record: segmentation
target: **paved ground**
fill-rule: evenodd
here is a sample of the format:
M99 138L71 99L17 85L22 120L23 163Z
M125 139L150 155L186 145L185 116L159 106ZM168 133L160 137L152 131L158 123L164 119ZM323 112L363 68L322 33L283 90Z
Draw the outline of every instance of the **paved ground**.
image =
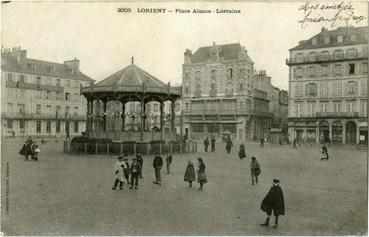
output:
M160 187L151 183L154 177L152 166L152 157L144 157L144 177L138 190L111 191L114 178L113 167L116 157L100 156L78 156L68 155L61 152L61 143L51 142L41 147L40 162L26 162L17 154L20 147L20 143L8 141L2 143L2 231L7 235L343 235L366 234L367 230L367 151L350 149L339 150L335 148L330 149L331 158L328 162L319 160L320 156L318 147L302 147L295 149L285 146L267 146L262 150L255 144L247 144L247 159L242 161L237 158L237 148L229 155L225 154L224 144L217 144L217 153L206 153L175 155L171 175L163 174L164 184ZM285 197L286 216L280 218L280 228L276 229L258 226L264 221L265 215L260 209L260 202L271 186L271 180L275 177L280 178ZM194 161L198 156L203 157L206 164L209 182L201 193L196 186L190 189L182 179L188 158ZM251 154L256 155L262 167L262 172L259 185L253 187L250 182L249 159ZM5 211L6 167L9 166L9 212Z

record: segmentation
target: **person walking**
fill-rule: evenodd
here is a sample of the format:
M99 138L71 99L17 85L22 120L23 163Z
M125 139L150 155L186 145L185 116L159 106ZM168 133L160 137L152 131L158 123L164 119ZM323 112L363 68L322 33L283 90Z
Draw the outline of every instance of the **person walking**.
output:
M139 176L141 173L141 167L140 163L137 158L134 158L132 163L131 166L131 184L130 189L138 189L138 184Z
M123 171L125 164L123 161L123 157L121 156L119 156L118 159L115 164L114 168L115 176L115 180L114 185L112 189L113 190L115 190L117 187L119 182L119 187L122 191L123 187L124 173L124 171Z
M32 149L31 155L31 159L36 161L38 160L38 156L41 150L40 149L37 144L33 144L31 149Z
M166 159L167 174L170 174L170 168L172 161L172 155L168 153Z
M125 165L123 167L124 175L127 182L127 187L130 183L130 180L129 179L131 171L130 168L127 156L127 154L124 155L125 158L123 160Z
M200 185L199 190L202 191L203 189L203 184L208 182L207 177L205 171L206 166L205 165L202 159L203 158L198 158L198 167L197 182L201 184Z
M139 177L140 175L141 180L143 178L142 174L143 164L143 158L140 152L138 152L136 156L137 160L140 164L141 167Z
M212 136L211 141L211 152L215 152L215 144L216 140L214 136Z
M195 173L194 164L190 161L189 160L185 171L184 181L187 182L189 182L189 186L191 189L192 185L192 181L193 183L196 179L196 175Z
M229 138L226 140L226 148L227 154L230 154L231 150L231 149L233 146L232 140Z
M204 141L204 145L205 151L206 153L208 151L209 141L207 136Z
M272 211L273 211L275 218L275 223L273 227L274 228L278 228L278 219L279 215L285 215L285 211L284 198L283 192L280 186L279 185L280 181L277 179L273 179L273 185L268 193L261 203L261 210L262 210L267 213L267 217L265 221L261 226L269 226L269 222Z
M258 181L258 176L259 176L261 172L260 165L257 161L255 157L252 157L252 160L250 164L251 174L252 181L252 185L256 184L255 183L255 181L257 185Z
M160 155L156 155L158 156L155 156L153 162L153 166L155 170L155 175L156 179L153 183L161 185L161 169L163 164L163 160L161 156Z
M242 143L239 148L239 153L238 154L240 159L242 159L246 158L245 148L245 144L243 143Z
M20 151L19 150L19 154L24 155L25 159L25 161L27 161L29 156L31 155L32 157L32 146L33 142L30 136L25 142L22 147Z
M263 137L260 139L260 147L263 148L264 146L264 141L265 141Z
M327 146L324 144L323 145L321 151L321 152L323 156L321 159L322 160L328 160L329 158Z

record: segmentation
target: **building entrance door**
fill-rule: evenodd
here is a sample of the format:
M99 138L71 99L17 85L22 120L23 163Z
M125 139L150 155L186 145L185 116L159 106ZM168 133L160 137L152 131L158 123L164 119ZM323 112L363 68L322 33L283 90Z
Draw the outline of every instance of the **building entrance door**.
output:
M330 142L329 133L329 126L328 122L324 122L326 121L319 123L320 137L320 141L321 143L325 143Z
M355 122L351 121L350 121L346 123L346 143L352 143L350 144L356 143L356 126Z
M341 122L337 121L333 123L332 128L332 142L338 144L342 143L342 134L343 128Z

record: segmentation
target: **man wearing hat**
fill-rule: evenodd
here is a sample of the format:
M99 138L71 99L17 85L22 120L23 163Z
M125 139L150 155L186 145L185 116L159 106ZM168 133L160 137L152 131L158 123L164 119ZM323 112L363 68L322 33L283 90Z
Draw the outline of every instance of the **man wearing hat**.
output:
M112 189L113 190L115 190L119 182L120 186L119 186L121 190L123 189L124 171L125 164L122 156L119 156L118 158L118 162L117 160L114 167L116 177L114 185Z
M258 182L258 176L259 176L261 172L260 165L257 161L255 157L252 157L252 160L250 164L251 171L252 185L254 185L256 180L256 185Z
M136 189L138 189L138 181L141 170L141 166L136 157L135 159L134 157L133 162L131 165L131 185L130 189L133 189L133 186Z
M152 182L155 184L157 184L161 185L161 169L163 164L163 160L161 156L160 155L156 155L158 156L155 156L153 162L153 166L155 170L155 176L156 180Z
M283 191L279 185L280 181L277 179L273 179L273 185L268 193L261 203L261 209L265 212L267 213L267 217L265 223L261 224L261 226L269 226L269 222L272 211L273 211L275 218L275 223L273 227L273 228L277 228L278 226L278 219L279 215L283 215L285 214L284 201Z

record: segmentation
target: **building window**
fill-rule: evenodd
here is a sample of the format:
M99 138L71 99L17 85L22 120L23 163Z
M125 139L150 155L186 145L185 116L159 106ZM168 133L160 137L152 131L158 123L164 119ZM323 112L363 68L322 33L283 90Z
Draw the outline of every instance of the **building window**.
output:
M353 64L349 64L349 74L351 75L355 74L355 64L351 63Z
M26 83L25 82L25 75L20 75L19 78L19 82L22 84Z
M56 86L59 87L61 86L61 82L60 79L57 79L56 82Z
M341 75L342 73L342 65L340 64L336 64L335 67L335 75Z
M302 117L303 115L303 103L301 102L297 102L296 101L295 106L296 112L295 110L296 117Z
M41 114L41 106L42 105L38 104L36 106L36 114Z
M343 36L341 35L340 34L337 38L337 42L340 43L344 42L343 41Z
M37 86L41 85L41 77L37 77L36 80L36 85L39 85Z
M36 65L33 63L29 63L27 64L29 68L35 70L36 69Z
M37 133L41 133L41 122L42 121L38 120L36 122L36 131Z
M13 120L7 120L7 128L11 130L12 128L13 130Z
M328 96L329 94L329 90L328 83L326 82L321 82L320 85L320 96Z
M312 45L317 45L317 38L313 38L312 41Z
M9 73L7 79L10 83L11 82L13 81L13 75Z
M361 82L361 95L366 95L367 93L367 79L363 79Z
M71 107L67 106L65 108L65 116L68 116L69 114L70 108Z
M61 114L61 106L56 106L56 118L59 118Z
M307 105L307 113L309 117L311 117L315 116L316 110L316 103L314 102L308 102Z
M154 104L153 108L154 112L158 112L159 110L159 106L156 102L156 104Z
M198 70L195 74L195 83L196 81L195 86L196 86L195 89L194 96L196 97L200 97L201 95L201 72L199 71Z
M308 76L311 77L315 77L316 73L315 66L309 66L308 71Z
M328 60L329 58L329 52L327 51L322 51L320 55L320 58L323 60Z
M310 83L306 85L306 95L310 97L314 97L317 96L317 85L314 83Z
M204 124L194 124L196 123L192 124L192 131L195 133L200 133L204 132Z
M13 113L13 104L11 103L7 103L7 113Z
M60 133L61 123L60 121L56 121L56 132L59 133Z
M51 121L47 121L46 124L46 132L49 133L51 132Z
M299 83L300 84L295 84L295 96L298 97L303 96L303 85Z
M186 102L185 105L186 110L190 109L189 108L189 103Z
M228 69L227 70L227 78L229 79L233 79L233 70L234 69L230 68Z
M346 101L346 112L355 112L355 103L356 105L355 101Z
M328 36L324 38L324 44L329 44L330 42L330 37Z
M315 61L316 59L316 53L314 52L310 52L309 55L309 60L311 61Z
M53 66L47 66L47 70L50 74L50 72L55 72L55 67Z
M19 123L19 127L22 133L24 132L24 126L25 128L24 124L24 120L20 120Z
M333 102L333 108L335 113L340 113L341 111L341 102L339 101L337 102Z
M346 85L345 88L345 94L348 95L355 95L357 94L358 86L358 82L356 81L349 81L344 85Z
M335 58L335 59L339 59L343 58L343 55L342 50L335 50L334 54Z
M70 80L66 80L66 87L70 87Z
M25 112L25 104L18 104L18 110L20 114L24 114Z
M70 100L70 93L65 93L65 100L68 101Z
M321 72L322 76L328 76L329 68L328 70L328 65L322 65L321 68Z
M77 133L79 132L79 125L78 127L79 123L78 122L74 122L74 132Z
M333 92L334 96L342 96L342 85L341 81L337 81L333 83Z
M78 115L78 107L74 107L74 114L73 112L74 116L76 116Z
M363 71L362 69L362 74L368 74L368 63L363 63L362 65Z
M77 81L75 81L75 88L79 88L80 86L79 82Z
M350 36L351 40L351 41L356 42L357 40L357 34L353 34Z
M303 76L303 68L301 67L297 67L296 72L296 78L302 78Z
M53 114L52 113L51 109L51 105L47 105L46 108L46 113L49 115Z
M360 103L360 113L362 117L366 117L367 115L367 101L365 100L361 100Z
M320 102L319 104L319 108L320 112L324 112L324 113L328 112L328 102Z

